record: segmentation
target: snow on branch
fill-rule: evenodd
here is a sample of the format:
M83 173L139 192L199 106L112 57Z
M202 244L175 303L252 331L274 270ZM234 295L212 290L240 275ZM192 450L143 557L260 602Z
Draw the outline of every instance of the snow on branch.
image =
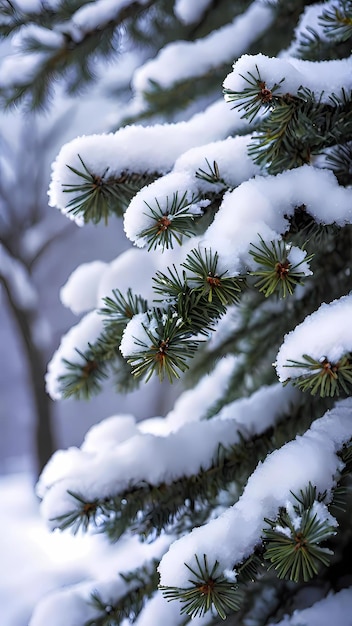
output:
M93 3L90 3L78 9L73 15L70 21L66 26L66 30L76 43L82 40L88 34L95 30L103 29L108 23L122 21L123 11L132 5L142 7L150 4L150 0L97 0Z
M49 621L52 626L77 626L77 624L104 624L106 618L119 624L126 619L134 621L150 597L157 593L158 576L156 570L156 565L170 543L170 538L164 536L152 544L143 544L135 537L129 538L113 548L110 546L110 562L106 561L102 568L103 573L104 567L112 572L108 574L104 573L97 576L92 580L70 586L48 594L36 607L29 626L45 626ZM93 552L95 558L104 560L104 548L100 545L100 551ZM115 576L115 571L120 571Z
M94 261L82 264L74 270L65 284L60 290L60 299L63 305L69 308L74 313L77 315L97 307L97 290L103 274L109 264L99 260Z
M244 267L256 270L249 246L260 243L260 238L268 243L279 239L289 228L289 218L294 215L295 209L303 205L306 212L313 217L316 222L322 224L336 224L340 226L351 223L350 194L349 190L339 186L334 174L328 170L321 170L307 165L272 176L258 176L243 183L234 190L226 193L214 220L207 230L201 244L219 253L219 271L227 271L229 275L236 275L242 272Z
M237 444L242 440L262 433L285 415L289 420L290 408L300 393L292 388L277 384L271 387L263 387L248 398L237 400L227 406L215 417L210 420L186 422L176 430L166 433L162 436L140 431L135 435L129 425L127 431L122 423L122 438L127 433L127 438L119 443L121 437L118 425L114 437L118 444L112 448L110 444L111 428L106 431L107 446L100 441L99 448L93 451L90 444L89 450L73 448L66 451L59 451L54 455L44 471L38 485L38 492L42 498L42 512L52 529L58 525L58 518L69 514L79 506L79 501L70 494L79 494L79 498L87 502L115 495L143 482L156 486L164 482L171 482L183 477L192 476L211 465L218 452L219 446L227 447ZM175 417L170 417L169 429L175 421Z
M339 393L339 385L347 394L351 388L352 380L352 295L347 295L328 304L324 302L317 311L306 317L304 321L289 333L285 337L276 358L276 369L280 381L284 382L290 380L298 384L304 389L311 389L313 393L320 391L321 395L334 395Z
M336 0L331 0L328 2L318 3L306 7L301 15L297 26L294 32L294 38L288 50L283 53L282 57L290 56L294 57L299 56L303 46L307 46L309 42L318 37L321 41L328 41L328 36L320 19L324 10L325 10L336 5Z
M296 95L302 87L307 88L314 94L319 101L326 103L331 103L331 95L341 97L343 91L348 93L352 88L352 57L336 60L322 61L318 63L294 58L270 58L262 54L252 55L244 54L233 66L233 70L224 81L225 97L228 101L232 101L231 93L242 94L248 87L248 76L257 77L263 84L263 89L272 92L275 85L275 95L285 94ZM236 102L240 105L240 97ZM246 97L245 92L243 96L244 102Z
M83 264L74 270L60 291L60 296L62 303L76 314L92 309L102 307L104 298L113 296L113 290L118 290L123 294L127 294L128 289L147 300L151 299L154 295L152 288L152 278L160 264L160 255L135 248L131 248L118 256L108 264L98 260ZM175 262L173 253L173 259L169 258L170 263Z
M291 616L285 616L283 620L275 623L275 626L300 626L304 624L308 626L331 626L331 624L345 624L346 616L350 614L352 599L352 588L347 588L340 591L335 594L331 593L326 597L316 602L311 606L302 610L296 609ZM274 626L273 623L268 626Z
M153 126L127 126L112 134L95 135L79 137L63 146L53 165L52 178L49 190L50 205L58 208L81 225L83 221L81 215L73 215L67 204L82 196L82 177L76 172L82 171L82 162L92 177L91 185L101 185L104 179L118 186L122 186L129 174L147 174L156 177L169 172L172 168L176 159L184 152L190 148L224 138L236 130L248 128L248 123L240 119L239 115L229 109L224 101L220 100L202 112L195 115L188 121L171 124L157 124Z
M153 597L142 611L135 622L135 626L151 626L151 624L161 624L169 626L185 626L185 616L181 614L179 608L176 603L171 603L166 600L159 590ZM206 626L213 623L213 615L209 614L206 616L192 619L192 626Z
M259 465L250 477L244 490L238 501L217 518L201 527L193 529L191 533L174 542L161 561L159 568L162 586L176 588L187 588L189 584L189 567L197 571L196 555L206 555L209 564L218 564L218 568L221 572L232 571L234 567L244 561L262 541L264 518L276 518L279 508L293 506L295 499L292 493L298 493L306 488L309 482L316 487L318 493L327 493L327 502L331 496L331 491L336 484L337 472L342 469L341 460L337 454L352 437L352 399L347 399L339 403L321 418L315 421L307 432L268 455L264 462Z
M189 218L194 220L197 215L202 215L207 201L202 199L204 194L214 194L236 186L260 172L259 168L251 161L248 155L249 136L240 136L195 147L183 153L177 160L172 172L160 178L138 192L132 200L127 209L124 216L124 227L127 237L139 247L145 247L149 242L149 228L161 229L160 219L170 218L170 230L177 222L177 215L173 215L170 209L170 199L176 196L181 198L185 197L185 209L180 213L180 217L184 218L186 209ZM219 174L217 180L212 171L214 167ZM155 204L158 208L158 216L155 215ZM161 234L157 240L163 243Z
M103 331L103 318L94 310L84 316L80 322L72 327L62 338L59 347L51 359L48 365L47 373L45 378L47 391L52 399L58 400L62 398L60 378L68 374L67 367L67 363L75 363L80 364L82 368L89 367L89 356L87 352L89 345L93 343Z
M196 4L195 2L190 3L189 0L175 0L174 8L174 12L178 19L185 24L191 24L195 23L201 19L204 14L209 8L213 0L198 0Z
M235 18L233 22L213 31L205 37L192 42L180 41L166 45L154 59L149 61L135 72L133 79L133 89L138 93L149 92L152 83L157 83L161 88L166 89L171 87L176 83L202 76L223 64L229 64L236 58L253 42L263 34L272 24L274 17L274 12L261 0L255 0L245 12Z
M174 239L180 245L184 236L191 236L195 219L203 214L203 209L211 202L201 198L194 180L187 173L179 172L172 172L145 187L135 195L124 215L124 227L127 237L139 247L143 247L149 244L149 248L155 248L160 245L164 248L173 247Z

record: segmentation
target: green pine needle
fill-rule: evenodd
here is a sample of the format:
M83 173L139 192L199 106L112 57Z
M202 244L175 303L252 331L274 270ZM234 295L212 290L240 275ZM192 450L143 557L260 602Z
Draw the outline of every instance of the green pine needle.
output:
M58 381L60 384L60 390L64 398L74 397L78 399L87 399L101 391L102 384L108 377L107 368L106 363L95 356L92 346L88 344L88 350L84 353L76 349L77 354L83 359L83 363L75 363L63 358L63 361L67 369L67 373L59 376Z
M324 10L319 20L320 25L322 26L325 35L335 41L342 42L347 41L352 38L352 4L350 0L343 0L338 3L338 6L332 6Z
M281 85L285 80L284 76L279 83L275 83L270 89L262 78L259 71L258 66L256 66L257 74L255 75L250 72L246 76L240 75L250 86L238 92L233 91L230 89L224 89L225 99L228 102L236 102L233 108L237 108L244 111L243 117L252 122L257 115L261 112L271 111L280 101L282 97L275 92L281 89Z
M325 355L319 361L304 353L303 357L304 361L300 361L288 360L288 364L284 367L301 368L305 371L301 375L291 379L289 377L286 382L291 382L303 391L310 391L311 395L315 395L319 393L320 397L330 397L339 396L342 391L347 395L351 395L352 389L352 355L348 353L335 362L331 362Z
M323 495L316 495L316 488L309 484L306 490L300 492L300 496L292 494L296 500L293 510L295 518L292 522L290 515L286 509L282 508L276 520L264 519L270 527L264 530L265 538L264 542L265 546L264 558L272 563L268 569L275 569L279 578L298 582L302 581L306 582L318 574L320 567L329 565L332 552L320 544L332 538L336 533L336 528L329 524L327 520L322 521L317 518L317 514L313 512L313 503L322 501Z
M205 159L207 164L208 170L203 170L205 169L200 168L196 171L195 176L197 178L211 184L219 184L226 189L230 189L230 187L222 177L221 177L219 168L217 163L214 159L212 166L207 159Z
M181 246L183 237L191 237L194 233L194 221L203 213L195 214L190 208L201 199L193 193L191 199L188 199L188 194L186 191L180 198L178 192L174 192L171 202L167 196L162 207L158 199L155 199L155 207L145 202L150 212L144 214L153 220L153 224L141 232L139 236L146 239L148 244L148 250L154 250L159 246L166 249L173 248L175 242Z
M227 277L225 272L219 273L217 269L218 261L218 253L205 249L203 254L197 249L193 249L187 256L186 261L181 265L188 271L187 278L188 283L192 289L199 292L201 296L205 296L209 303L217 303L224 306L239 302L240 297L244 284L244 279L238 276L234 277Z
M189 565L185 564L190 571L194 578L189 579L190 587L183 588L160 586L164 596L168 601L179 600L182 605L181 614L185 613L192 618L204 616L210 610L215 610L221 619L225 620L230 612L238 611L240 607L241 594L238 589L238 585L225 578L223 574L216 574L219 564L216 560L213 567L209 568L206 555L203 555L203 563L201 563L197 555L195 555L197 565L197 569L193 569Z
M99 516L104 513L104 508L98 500L87 501L80 495L69 490L66 492L72 497L75 502L75 507L70 511L53 519L56 525L55 527L61 530L70 529L74 535L80 531L87 532L90 525L99 526Z
M124 326L131 320L133 316L139 313L147 311L148 305L147 301L139 295L134 295L129 287L125 296L117 289L112 290L112 296L103 298L104 306L98 311L107 318L104 321L108 324L111 322L115 322L123 325Z
M72 213L75 217L81 215L86 223L91 222L96 224L103 220L107 224L109 216L113 214L122 216L130 201L137 191L146 184L156 179L157 175L138 174L122 172L118 178L112 175L108 176L108 167L102 175L96 175L89 170L80 155L78 153L78 157L82 165L82 170L79 170L67 164L67 167L83 181L79 184L63 184L64 193L75 194L66 206L68 213Z
M294 290L297 285L303 285L302 280L305 274L298 269L302 264L310 261L314 255L307 256L297 264L291 264L288 259L290 248L286 243L281 240L277 241L272 241L268 245L260 236L260 245L258 246L251 244L250 253L254 260L259 266L257 270L250 272L250 275L262 277L255 285L267 298L275 293L282 298L292 295Z
M187 360L194 355L200 342L191 339L193 333L189 329L182 320L170 310L165 312L155 308L154 314L158 319L158 323L155 329L151 330L145 326L143 326L150 343L136 339L136 343L141 349L126 360L132 367L132 372L135 377L145 377L147 382L153 374L157 375L161 381L167 376L170 383L179 378L181 372L185 372L188 368Z
M109 602L103 599L97 590L91 594L91 605L99 612L98 616L86 622L83 626L119 626L126 623L126 619L130 624L134 623L148 600L155 592L157 588L159 577L157 571L158 560L153 559L151 562L133 571L119 574L128 586L127 591L120 597L116 600Z
M334 527L330 526L325 522L321 522L309 511L305 511L302 515L300 528L296 530L287 514L282 513L278 525L274 528L264 531L266 547L264 558L272 562L269 568L274 568L279 578L291 580L295 582L308 581L317 574L321 565L328 566L330 562L331 551L318 545L335 535L336 531ZM280 526L291 531L289 536L279 530Z

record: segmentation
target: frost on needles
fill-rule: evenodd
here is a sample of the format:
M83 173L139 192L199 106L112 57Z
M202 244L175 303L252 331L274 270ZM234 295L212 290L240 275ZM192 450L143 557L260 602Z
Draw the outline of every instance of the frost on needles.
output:
M94 3L32 0L26 13L22 0L6 3L0 30L4 37L17 30L18 57L9 56L0 73L0 97L4 103L45 104L54 79L71 90L92 80L93 59L113 59L117 41L123 51L138 42L143 57L130 79L132 98L117 114L114 131L79 137L63 146L53 164L48 202L81 227L88 223L116 228L117 217L132 247L108 263L93 259L75 270L60 291L63 304L82 317L63 337L47 368L46 389L54 400L90 398L110 382L124 393L155 378L171 383L181 377L187 385L168 414L137 422L132 414L110 416L89 430L81 447L56 452L37 483L42 512L50 528L104 535L121 562L116 577L89 581L47 597L34 612L30 626L94 626L220 624L224 620L233 626L344 624L352 609L351 583L352 339L351 332L352 160L352 6L348 0L328 0L318 3L278 0L226 2L100 0Z

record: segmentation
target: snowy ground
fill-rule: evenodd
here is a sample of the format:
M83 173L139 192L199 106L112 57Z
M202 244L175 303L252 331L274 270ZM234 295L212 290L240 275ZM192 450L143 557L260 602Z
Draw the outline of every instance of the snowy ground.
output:
M90 549L86 538L75 537L71 535L51 534L46 530L38 512L38 502L33 492L30 476L26 474L18 474L0 479L0 498L2 505L2 511L0 517L0 547L1 561L0 584L0 626L27 626L35 604L49 592L63 585L78 582L88 575L86 562Z
M147 558L154 545L142 544L137 540L121 541L113 547L100 536L74 536L69 533L50 533L46 528L39 514L39 507L29 474L15 474L0 479L0 499L2 506L0 518L0 622L1 626L27 626L35 606L51 592L63 587L84 581L110 579L115 577L118 571L128 571L139 564L141 558Z

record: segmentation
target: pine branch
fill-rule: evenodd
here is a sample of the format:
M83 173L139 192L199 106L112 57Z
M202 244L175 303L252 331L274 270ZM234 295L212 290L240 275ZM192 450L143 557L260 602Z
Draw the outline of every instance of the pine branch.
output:
M25 78L14 79L13 84L3 89L0 95L6 106L12 105L24 100L29 108L36 109L44 106L50 99L55 83L65 77L67 93L76 93L83 86L95 78L95 68L97 56L108 58L115 54L117 49L117 40L120 35L120 27L144 13L154 4L155 0L141 3L137 0L117 10L113 18L109 17L104 24L100 19L98 26L80 32L80 37L72 35L70 28L76 9L87 3L78 1L70 2L62 2L62 9L57 12L44 9L36 15L18 10L9 0L2 0L6 13L7 20L3 26L3 35L7 36L13 31L17 30L29 22L37 24L55 32L55 24L59 25L57 33L63 36L61 46L56 45L54 49L49 47L40 40L28 39L28 48L23 48L23 54L34 49L38 54L39 63L35 73L29 80ZM64 23L67 29L61 28Z
M205 296L210 304L213 303L223 307L238 302L244 283L244 278L240 276L232 277L227 277L225 272L219 273L217 268L218 264L218 253L205 249L203 253L199 250L195 249L188 254L185 262L181 264L188 271L187 275L187 279L192 289L199 292L202 297Z
M335 42L344 42L352 39L352 4L350 0L341 0L335 5L324 9L319 21L321 26L322 24L325 35L330 38Z
M79 399L87 399L101 391L102 384L108 377L107 366L104 360L100 360L95 357L94 350L89 343L86 352L75 349L80 358L79 363L75 363L66 359L62 359L68 373L59 376L58 381L60 385L60 391L65 399L72 397Z
M119 626L127 620L131 623L134 623L140 613L149 599L150 599L157 589L159 578L157 570L158 560L153 560L148 564L128 573L120 573L121 578L130 586L124 595L114 602L105 602L97 590L93 593L91 599L91 604L101 615L85 622L84 626Z
M75 216L80 215L84 218L85 223L89 222L98 223L103 219L107 224L109 216L113 214L122 216L129 203L136 193L144 186L152 182L157 178L158 174L140 174L124 172L117 177L108 174L108 167L101 176L96 175L88 169L82 158L78 154L78 157L82 165L82 169L78 170L70 165L66 165L72 172L82 179L82 183L68 184L63 184L64 191L69 194L75 194L66 206L68 212Z
M305 492L301 491L301 496L294 496L298 504L294 508L294 519L292 520L287 510L282 509L276 520L265 520L271 528L264 530L265 538L265 547L264 558L271 562L269 568L274 568L279 578L285 578L297 582L302 580L306 582L318 574L320 565L328 566L332 552L319 544L325 542L336 534L336 528L326 521L321 521L314 512L313 506L315 501L319 502L322 498L316 495L316 489L310 484Z
M125 296L117 289L112 290L112 296L104 297L103 300L105 306L100 308L100 312L104 317L104 324L109 328L111 324L124 327L132 318L136 314L147 311L148 307L147 301L139 295L135 295L129 287Z
M229 612L237 611L240 606L240 596L237 584L225 578L223 574L217 574L219 564L216 560L211 568L208 564L207 555L203 555L202 561L195 555L197 565L197 569L192 568L186 564L193 577L189 579L190 586L187 588L160 587L164 595L167 600L179 600L182 605L181 614L187 613L191 618L204 616L211 608L215 609L221 619L225 620Z
M207 164L208 170L200 168L195 172L195 177L206 182L210 184L216 185L220 185L226 190L231 189L224 179L220 174L220 171L217 163L214 159L212 166L207 159L205 159Z
M125 297L119 290L113 290L112 297L103 298L104 306L99 311L104 317L104 330L94 343L88 343L85 351L75 350L80 357L77 362L62 359L68 373L59 376L60 390L64 398L74 397L78 399L87 399L101 392L103 382L108 379L112 370L115 379L115 383L119 391L125 392L134 388L136 384L131 373L131 368L122 357L119 348L123 332L127 324L134 315L147 310L147 302L140 296L135 296L129 288Z
M347 186L352 184L352 142L335 146L326 152L326 161L333 171L341 185Z
M324 355L319 361L305 354L303 356L304 361L295 361L290 359L286 367L302 368L303 372L302 375L286 379L294 385L298 387L303 391L309 391L313 395L319 393L321 397L331 396L329 397L339 396L341 392L349 396L352 391L352 355L349 353L340 358L337 362L332 362Z
M287 94L278 99L276 105L260 124L257 133L253 137L248 152L251 157L258 166L267 167L269 173L275 174L287 169L291 169L311 162L311 157L321 153L327 148L336 144L345 143L352 138L351 95L343 91L341 99L332 95L328 104L321 102L308 88L301 88L295 97Z
M153 374L157 374L161 382L166 375L170 383L180 377L180 373L185 371L188 367L188 361L198 348L199 340L192 339L193 333L181 318L171 310L154 309L149 315L149 322L153 319L157 322L156 327L152 328L142 325L148 339L148 343L144 340L136 338L135 343L139 348L131 356L127 356L127 362L131 365L133 375L137 377L146 377L147 382Z
M195 234L194 224L195 220L201 216L202 212L200 208L195 212L195 208L200 200L200 196L192 193L191 198L188 198L188 194L186 191L180 198L177 191L170 202L168 196L166 199L166 206L161 206L156 198L154 207L146 202L149 212L145 214L155 222L150 226L142 231L139 236L146 239L148 244L148 250L155 249L160 246L164 249L173 248L175 242L181 246L184 237L190 237Z
M285 443L287 436L294 437L297 433L303 433L312 421L312 406L306 403L299 407L291 407L289 425L285 417L274 427L257 436L248 437L242 436L239 443L225 448L220 445L217 454L208 468L201 468L197 474L182 477L171 482L154 485L143 483L132 485L126 490L109 495L101 499L87 500L82 494L70 493L75 502L72 510L54 520L57 527L62 530L71 528L75 534L80 529L84 532L91 528L107 535L110 541L115 542L126 532L131 532L144 540L153 541L163 532L175 535L181 535L192 527L196 518L201 526L218 504L218 495L227 492L229 505L233 504L259 460L264 460L268 453ZM238 487L233 494L230 488L234 485Z
M269 246L260 236L260 246L251 245L250 253L254 261L260 266L257 270L250 272L250 275L262 277L255 285L267 298L274 293L283 298L293 294L294 290L297 285L302 285L305 274L299 269L302 264L310 261L314 255L307 256L298 263L293 264L289 261L289 257L291 246L281 240L277 241L271 241Z
M224 90L224 97L227 102L235 102L234 108L244 112L242 117L247 119L251 123L259 113L272 111L275 107L279 105L282 100L282 96L276 93L281 89L281 84L285 81L284 76L279 83L274 83L270 88L262 78L259 71L258 66L256 66L257 73L255 75L250 72L245 76L239 75L250 85L239 92L226 88Z

